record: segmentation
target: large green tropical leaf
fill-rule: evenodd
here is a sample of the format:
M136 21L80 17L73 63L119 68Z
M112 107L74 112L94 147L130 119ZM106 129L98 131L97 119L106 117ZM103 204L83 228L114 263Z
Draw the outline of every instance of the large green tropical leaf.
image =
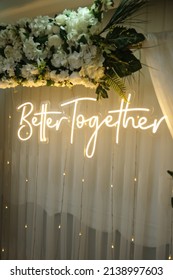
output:
M136 29L117 26L107 34L106 39L108 42L108 44L113 44L118 48L120 49L127 48L134 46L142 42L145 38L143 34L141 33L139 33L135 30Z

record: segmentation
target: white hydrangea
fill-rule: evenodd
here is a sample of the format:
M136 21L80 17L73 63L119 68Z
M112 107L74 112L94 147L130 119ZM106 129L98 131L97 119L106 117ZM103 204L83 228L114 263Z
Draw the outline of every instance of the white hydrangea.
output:
M24 65L21 69L22 77L26 79L30 79L33 75L38 75L39 73L38 68L31 64L26 64L28 65Z
M53 55L53 59L52 57L51 62L53 66L58 68L63 67L68 67L68 62L66 53L63 51L59 50L54 54Z
M19 62L21 60L22 56L20 49L17 49L9 45L7 45L4 50L4 56L5 54L6 58L9 58L13 60L13 61L17 61Z
M23 49L24 53L28 59L33 60L35 60L41 56L42 52L42 51L37 48L40 44L39 43L35 43L32 37L29 37L31 38L25 40L23 45Z
M81 53L79 53L75 51L76 52L74 52L68 56L67 60L68 60L70 70L74 71L73 70L81 68L81 67L83 63L83 61Z
M36 18L31 22L30 22L29 26L31 29L32 30L32 34L37 37L40 35L44 34L48 34L51 33L52 27L52 23L50 21L50 17L46 16L39 16Z

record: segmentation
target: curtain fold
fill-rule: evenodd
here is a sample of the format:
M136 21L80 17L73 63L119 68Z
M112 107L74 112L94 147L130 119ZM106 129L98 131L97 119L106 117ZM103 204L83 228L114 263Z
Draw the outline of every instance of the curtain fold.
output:
M173 31L166 31L168 32L153 33L147 34L147 39L144 46L144 51L147 63L157 98L163 113L163 114L167 116L166 122L173 138L173 81L172 77L173 69L173 54L172 50L173 42Z

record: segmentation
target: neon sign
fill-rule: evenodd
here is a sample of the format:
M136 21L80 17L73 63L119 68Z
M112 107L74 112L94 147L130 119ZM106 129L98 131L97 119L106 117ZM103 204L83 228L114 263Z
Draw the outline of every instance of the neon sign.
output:
M121 101L120 108L117 110L109 110L104 118L102 118L98 115L94 115L87 117L83 114L78 112L81 103L86 101L91 102L96 102L96 99L87 97L81 98L77 98L63 103L59 106L63 109L58 111L50 111L48 108L48 103L42 104L39 112L34 112L34 107L33 103L29 102L24 103L19 106L16 110L22 110L18 132L18 137L21 141L25 141L29 140L33 136L33 127L38 127L39 131L39 140L42 142L48 142L48 129L53 129L59 131L62 126L64 122L70 123L70 143L73 144L74 140L74 134L76 128L81 129L86 125L93 130L85 148L85 153L88 158L92 158L95 152L98 137L100 129L104 126L115 129L115 140L117 144L119 143L120 133L121 127L126 128L131 124L134 129L138 129L145 130L151 129L152 133L156 133L159 127L163 120L165 120L166 116L162 116L159 120L155 119L151 122L149 122L148 118L143 116L135 117L128 115L133 112L137 113L141 112L145 113L149 113L151 111L147 108L129 108L131 97L131 93L128 96L128 102ZM72 107L72 115L68 116L62 111L68 109Z

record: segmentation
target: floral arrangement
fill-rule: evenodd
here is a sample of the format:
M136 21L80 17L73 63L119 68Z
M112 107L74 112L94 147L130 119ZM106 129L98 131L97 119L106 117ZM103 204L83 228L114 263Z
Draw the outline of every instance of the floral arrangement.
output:
M48 16L39 16L34 19L21 19L15 25L9 24L0 24L0 88L8 88L20 85L28 87L51 86L63 87L66 86L83 85L91 88L95 88L97 96L105 98L108 97L108 92L111 87L115 89L122 97L125 93L125 86L122 78L127 76L141 69L141 62L133 55L133 50L142 47L142 42L145 38L143 34L139 33L134 29L122 25L126 20L142 7L146 4L147 0L121 0L120 4L115 10L112 17L105 27L101 30L102 25L105 12L114 6L114 0L95 0L91 7L78 8L78 11L64 10L63 14L55 15L53 18Z

